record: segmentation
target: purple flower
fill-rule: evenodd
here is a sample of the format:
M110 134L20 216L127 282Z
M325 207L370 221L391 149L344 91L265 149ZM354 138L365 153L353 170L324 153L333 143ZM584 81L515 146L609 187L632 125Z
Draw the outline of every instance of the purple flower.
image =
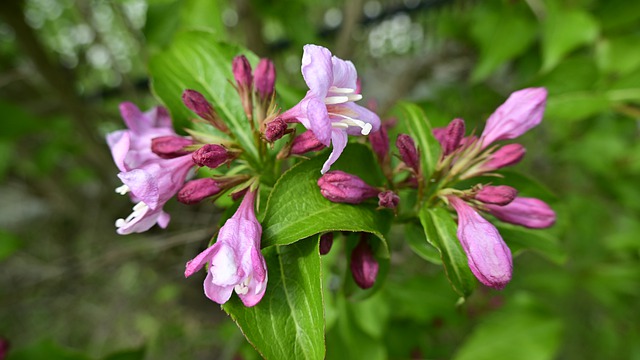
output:
M496 110L488 119L484 130L481 136L482 146L484 148L496 141L516 138L523 134L530 129L536 126L541 122L546 103L547 91L545 88L527 88L512 93L506 101L496 109Z
M512 259L511 252L494 226L480 215L469 205L458 197L448 196L449 201L458 214L458 223L457 236L467 256L470 269L480 282L495 289L502 289L512 278Z
M487 211L500 220L506 222L530 228L546 228L551 226L555 223L556 215L554 211L543 201L535 198L517 197L508 204L503 206L493 205L489 204L485 205Z
M118 176L124 184L115 190L122 195L130 193L131 198L136 204L133 208L133 212L126 218L117 220L116 225L118 234L127 234L146 231L156 223L163 228L167 226L170 219L170 215L162 210L165 203L176 194L183 184L190 170L194 165L190 154L169 159L163 159L152 151L152 139L163 136L177 136L172 128L170 119L164 108L158 107L146 113L140 112L136 106L130 103L122 103L120 109L124 120L129 129L117 131L106 135L116 165L121 171Z
M265 294L267 282L267 273L266 262L260 251L260 243L262 231L261 224L257 221L254 209L256 191L248 191L235 214L225 222L224 226L220 229L216 243L202 252L186 264L185 277L189 277L203 267L206 263L210 263L204 283L204 292L207 297L218 304L226 304L234 290L247 308L256 305Z
M295 118L305 126L308 130L312 130L319 141L326 146L333 145L333 151L321 170L322 174L327 172L332 164L338 159L346 146L348 135L367 135L372 131L378 131L380 124L380 119L376 114L365 108L354 103L363 97L357 93L357 73L355 67L350 61L345 61L333 56L328 49L314 45L305 45L301 68L303 76L309 88L305 97L296 105L283 114L282 118Z

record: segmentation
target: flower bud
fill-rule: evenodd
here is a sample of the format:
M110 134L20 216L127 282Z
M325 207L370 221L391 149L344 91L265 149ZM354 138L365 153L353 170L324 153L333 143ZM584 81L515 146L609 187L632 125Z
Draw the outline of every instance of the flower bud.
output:
M272 61L266 58L262 58L259 62L256 68L254 76L254 83L256 91L259 97L263 102L271 98L274 92L276 73L274 65Z
M193 153L192 157L194 162L199 166L205 166L214 169L227 162L231 161L235 156L222 146L217 144L206 144L199 149Z
M232 64L232 69L233 73L236 83L239 88L243 88L250 89L252 85L253 81L252 71L251 66L247 58L243 55L239 55L234 58Z
M545 88L527 88L512 93L506 101L496 109L496 110L488 119L484 130L481 136L482 146L484 148L496 141L516 138L537 125L541 122L546 103L547 91Z
M449 202L458 214L458 223L457 236L467 256L468 264L472 272L481 283L495 289L502 289L512 278L512 259L511 252L494 226L480 215L470 206L458 197L448 196Z
M443 156L447 156L456 150L460 146L462 141L464 137L465 129L465 125L464 120L457 118L452 120L444 130L444 138L440 143L443 150Z
M216 180L209 178L194 179L186 183L177 194L178 201L185 204L190 205L198 203L204 199L218 194L223 190Z
M290 153L296 155L301 155L305 153L310 152L319 151L327 147L319 141L311 130L309 130L294 138L292 143Z
M334 236L332 232L330 232L322 235L321 235L319 243L319 251L320 255L326 255L330 250L332 246L333 242Z
M386 126L383 124L378 131L369 134L369 139L373 151L376 155L379 163L384 163L385 160L389 151L389 139Z
M491 171L499 169L503 167L514 165L521 161L525 154L526 150L522 145L514 143L515 144L508 144L498 149L495 153L491 154L486 162L482 166L483 171Z
M288 126L286 122L279 116L272 121L266 124L265 132L264 133L264 137L267 141L272 142L276 141L284 136L287 130Z
M390 190L385 190L387 191L380 192L378 195L379 203L378 201L379 206L390 209L395 209L398 205L400 200L399 196L392 191Z
M154 138L152 139L151 148L154 153L160 157L164 159L170 159L189 154L191 151L183 149L186 147L193 144L192 140L184 137L178 136L170 135Z
M417 173L420 169L419 156L418 152L416 148L414 140L407 134L399 134L397 138L396 145L400 153L401 158L406 165L411 168Z
M507 205L515 199L518 193L516 189L512 187L504 185L497 186L485 186L475 195L475 199L484 203L489 204L493 204L501 206Z
M506 222L530 228L544 228L551 227L556 222L556 214L546 203L541 200L534 198L517 197L511 202L505 206L491 205L485 205L487 211L500 220Z
M350 267L352 275L356 283L360 288L365 289L371 288L374 284L379 270L379 265L372 252L367 242L366 236L362 236L357 247L352 250Z
M358 204L367 199L377 195L379 191L366 183L357 176L343 172L335 169L335 171L330 171L321 176L317 183L320 188L321 194L327 199L333 202L342 203Z
M187 108L194 112L201 118L208 121L217 128L225 133L228 132L228 128L216 112L211 103L207 101L205 97L200 93L194 90L187 89L183 92L182 97L183 102Z

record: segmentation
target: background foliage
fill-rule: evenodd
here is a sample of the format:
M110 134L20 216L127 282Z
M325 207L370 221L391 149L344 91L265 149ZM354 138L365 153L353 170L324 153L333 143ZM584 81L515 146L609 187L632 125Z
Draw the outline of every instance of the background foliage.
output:
M417 103L435 126L442 126L454 117L463 117L471 127L480 125L511 91L528 86L544 86L550 91L544 123L521 139L530 151L518 171L533 176L553 193L523 179L509 178L509 183L551 201L560 221L548 234L511 227L500 229L512 249L535 248L516 257L514 279L501 293L478 287L464 304L457 304L459 295L450 288L442 267L423 261L440 257L420 241L426 236L415 223L392 228L387 240L391 255L384 285L375 295L357 302L347 286L335 289L331 284L342 283L347 262L343 252L355 239L340 239L328 256L322 258L327 358L356 358L531 359L640 358L639 296L640 264L640 131L640 3L621 0L448 1L444 0L367 1L165 0L28 0L0 2L0 111L2 115L0 141L0 336L11 341L10 359L99 359L249 358L259 357L225 314L201 294L201 278L182 279L183 264L206 245L222 214L210 204L188 207L171 201L172 222L168 230L124 237L115 236L113 221L129 211L130 204L112 193L117 181L103 135L122 126L116 104L127 99L143 108L170 101L157 87L153 97L147 82L164 51L183 46L183 60L199 45L184 32L195 29L277 61L280 104L292 105L303 93L299 68L302 44L318 42L357 65L367 99L377 99L380 114L385 114L399 98ZM293 259L318 239L313 237L298 243L285 258ZM422 221L438 222L438 213L423 214Z

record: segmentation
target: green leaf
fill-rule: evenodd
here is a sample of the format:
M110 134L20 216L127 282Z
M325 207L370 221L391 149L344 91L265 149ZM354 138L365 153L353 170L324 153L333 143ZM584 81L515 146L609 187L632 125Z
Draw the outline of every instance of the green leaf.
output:
M573 121L580 120L590 117L608 109L610 105L609 99L605 95L589 91L583 92L573 92L550 96L547 101L547 105L545 115L546 118L557 120Z
M411 103L401 102L397 107L395 112L400 117L400 121L406 124L410 133L409 135L413 138L420 153L420 157L423 175L425 179L429 179L433 172L440 155L441 149L440 145L433 135L431 126L429 121L423 110L417 105Z
M518 311L512 310L506 313L502 312L492 315L477 327L466 342L462 346L453 360L481 360L508 359L531 360L545 360L554 358L561 342L562 324L560 320L544 315L528 311Z
M269 277L266 293L260 303L253 307L245 307L236 295L222 307L238 325L251 344L267 359L323 359L325 354L324 339L324 323L322 293L322 279L320 259L318 248L318 238L314 237L285 246L273 246L263 251L266 260Z
M476 285L475 279L469 268L467 258L461 246L456 234L457 230L457 226L449 212L442 208L438 208L432 209L424 208L419 212L419 217L429 243L438 249L443 264L448 278L454 290L461 296L466 297L471 294Z
M145 357L146 350L143 346L142 348L124 350L118 351L108 355L102 360L143 360Z
M602 40L598 42L596 50L596 60L600 68L606 72L617 76L629 74L640 67L640 47L635 46L640 42L640 34L629 34L631 35L620 36Z
M591 43L595 40L598 34L599 28L597 21L592 18L590 14L582 10L561 10L554 6L550 6L546 17L542 24L542 34L543 38L542 45L543 62L542 69L545 72L555 67L562 59L567 54L573 50L583 45Z
M423 259L435 264L440 265L442 262L439 251L426 240L425 232L419 224L409 223L404 226L404 238L409 246L413 251L415 253Z
M0 229L0 262L6 258L7 258L20 248L23 244L23 242L20 238L13 234L5 230Z
M89 360L90 357L82 353L61 346L48 339L46 340L42 340L26 347L21 348L14 351L10 349L9 356L9 360L31 360L36 359L59 360Z
M371 232L382 240L384 253L388 254L386 242L384 235L388 230L393 213L387 210L376 210L377 204L373 201L358 205L334 203L324 198L320 193L317 183L322 165L326 160L327 153L325 151L313 159L300 163L283 174L274 187L269 197L263 221L263 230L262 247L289 244L318 233L333 231ZM333 171L339 169L359 176L371 185L378 186L383 183L382 176L374 170L378 167L370 150L365 146L358 144L349 144L339 160L332 167Z
M184 127L188 124L187 120L197 117L182 103L181 96L185 89L191 89L201 92L213 105L218 113L226 123L250 158L259 163L258 154L250 124L244 113L240 98L235 89L228 81L233 79L232 68L232 60L236 55L243 54L254 64L259 60L255 55L240 47L219 42L218 37L212 33L200 31L191 31L177 34L172 44L167 50L157 54L150 60L149 69L152 79L152 89L155 94L170 110L177 128Z
M543 229L529 229L514 225L499 222L494 224L514 255L526 250L532 250L537 252L552 261L558 264L562 264L567 260L567 255L556 237L548 231Z
M473 72L471 78L473 82L483 81L505 62L525 52L532 43L536 34L536 25L530 14L524 11L521 6L501 4L496 6L485 3L477 7L470 31L472 38L477 42L480 51L478 63Z

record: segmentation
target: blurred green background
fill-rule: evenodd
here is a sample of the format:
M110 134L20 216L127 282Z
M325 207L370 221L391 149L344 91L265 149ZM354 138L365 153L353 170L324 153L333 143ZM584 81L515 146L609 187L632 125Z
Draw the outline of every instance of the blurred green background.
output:
M130 212L131 203L113 193L118 181L103 135L123 126L116 105L129 100L145 109L158 104L149 90L148 59L167 47L177 33L191 29L213 31L220 40L237 43L277 63L279 92L290 99L303 84L299 68L303 44L314 43L329 47L337 56L354 60L367 98L378 101L381 116L400 98L421 104L434 126L442 126L455 117L463 117L470 128L479 127L511 91L530 86L543 86L550 90L544 122L521 139L529 154L517 168L547 186L557 197L558 224L555 229L560 245L549 258L530 251L515 258L514 280L501 292L479 289L465 304L456 306L456 297L438 266L427 264L410 251L400 231L392 241L392 266L384 290L363 303L333 304L328 317L328 358L337 358L453 359L640 359L640 109L640 2L620 0L559 0L495 1L413 0L294 1L256 0L4 0L0 4L0 336L10 342L9 359L251 359L257 356L224 313L202 295L201 278L183 279L184 263L200 250L215 231L220 211L209 204L190 207L171 201L167 208L173 217L169 229L122 237L115 234L114 220Z

